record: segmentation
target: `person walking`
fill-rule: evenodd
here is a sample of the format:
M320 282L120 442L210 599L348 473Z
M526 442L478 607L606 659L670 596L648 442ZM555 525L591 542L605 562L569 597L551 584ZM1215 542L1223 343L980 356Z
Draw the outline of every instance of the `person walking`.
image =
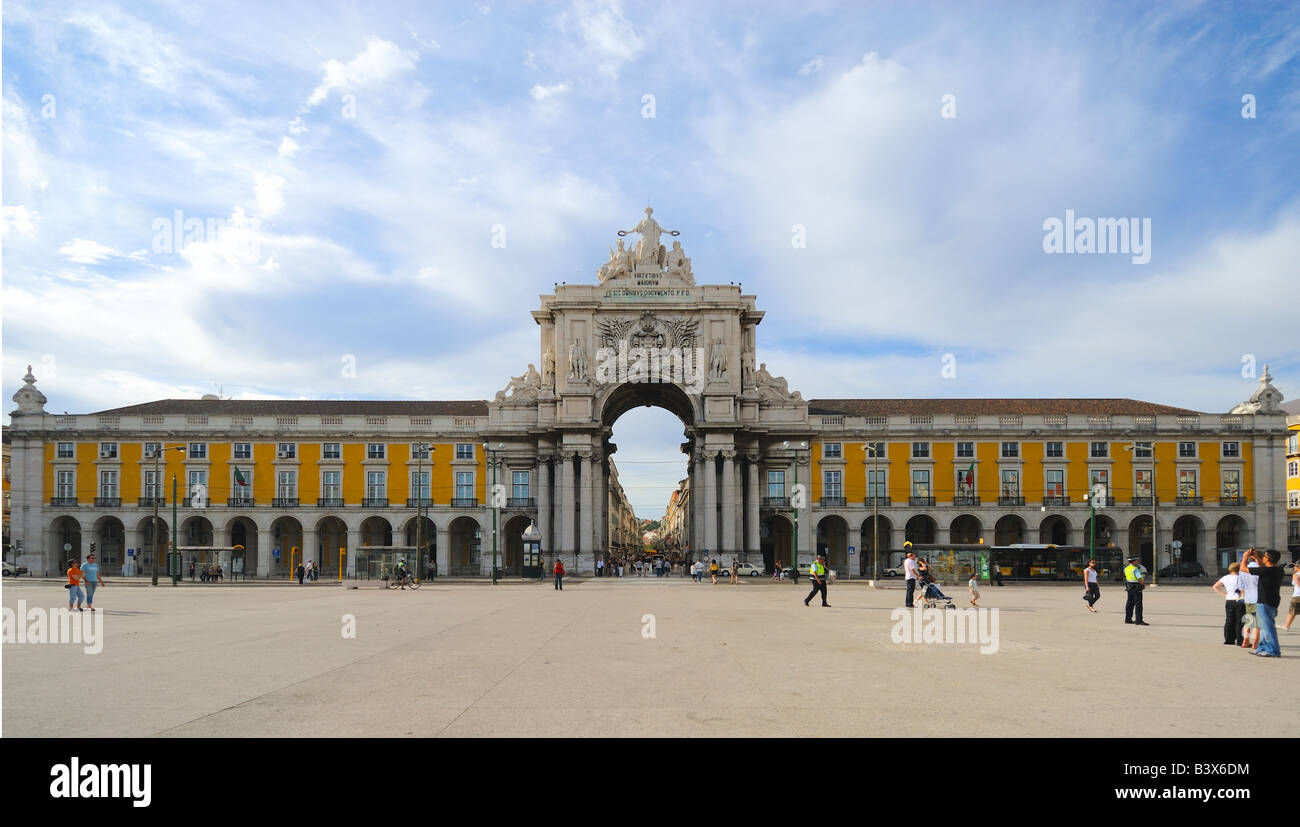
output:
M189 560L189 577L192 582L195 578L195 571L196 565L194 559Z
M780 581L781 575L783 565L781 560L777 559L775 564L772 575L772 579Z
M810 605L810 600L820 592L822 607L831 607L827 600L827 572L824 554L819 553L810 565L809 574L813 582L812 589L803 602L805 606Z
M553 570L555 580L554 585L555 590L562 590L562 583L565 573L565 569L561 560L557 556Z
M1245 612L1245 603L1239 576L1240 563L1234 562L1229 565L1229 572L1213 584L1211 588L1225 598L1225 620L1223 632L1224 645L1241 645L1243 641L1242 622Z
M1092 613L1096 613L1095 604L1100 599L1100 594L1098 578L1097 564L1096 560L1089 560L1087 566L1084 570L1085 590L1083 598L1087 603L1088 610Z
M598 558L596 565L596 576L599 577L603 576L604 564L604 558Z
M73 609L75 601L77 611L82 611L85 596L81 585L84 575L76 560L69 560L66 572L69 583L64 587L68 589L68 602L69 612Z
M734 557L731 562L730 573L730 583L735 584L739 582L739 576L737 570L738 562Z
M1270 549L1260 554L1261 564L1256 570L1258 585L1257 617L1259 629L1259 642L1255 654L1261 657L1281 657L1276 627L1276 617L1280 604L1280 590L1284 576L1279 551Z
M904 573L905 575L906 593L905 606L909 608L914 608L914 594L916 589L918 578L918 569L914 552L908 551L903 562Z
M87 558L87 562L83 569L84 583L86 598L86 608L93 610L94 595L96 590L103 582L95 554L91 553Z
M1124 572L1126 583L1127 597L1125 609L1125 624L1150 625L1143 621L1143 591L1145 587L1143 569L1138 565L1139 557L1129 557L1129 564L1125 567Z
M709 569L711 577L711 583L716 585L718 573L720 568L718 560L715 558L710 561Z
M296 576L300 585L304 583L306 572L305 566L300 562L296 569Z
M1295 617L1300 611L1300 568L1296 568L1292 576L1293 593L1290 601L1288 614L1286 619L1281 628L1289 631L1292 623Z
M972 606L977 606L977 602L980 597L978 578L978 572L973 570L968 581L968 587L971 597L970 602Z

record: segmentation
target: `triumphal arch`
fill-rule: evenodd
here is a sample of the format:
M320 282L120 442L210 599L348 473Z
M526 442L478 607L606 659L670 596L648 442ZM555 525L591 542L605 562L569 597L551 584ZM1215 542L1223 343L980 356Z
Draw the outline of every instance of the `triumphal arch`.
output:
M689 457L691 551L696 555L760 559L760 504L765 500L763 469L767 463L786 469L799 462L802 479L807 479L811 431L806 400L755 360L757 328L765 315L737 285L698 283L676 232L662 227L647 207L643 220L619 234L591 284L558 285L532 314L539 328L538 358L491 400L485 438L504 458L536 467L538 522L543 548L588 570L607 545L609 462L618 447L610 441L613 424L633 406L658 406L675 414L685 427L681 450ZM808 550L811 536L807 522L799 527L799 547Z

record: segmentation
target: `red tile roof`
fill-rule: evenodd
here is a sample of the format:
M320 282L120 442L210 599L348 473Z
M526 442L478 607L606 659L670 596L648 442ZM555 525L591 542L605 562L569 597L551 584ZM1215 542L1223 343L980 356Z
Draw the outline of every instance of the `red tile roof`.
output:
M1057 414L1127 415L1182 414L1198 414L1193 410L1122 398L1101 398L1053 399L1031 398L1009 399L817 399L809 400L809 413L816 415L839 414L859 416L914 415L948 414L955 415L1008 415L1015 414L1034 415Z

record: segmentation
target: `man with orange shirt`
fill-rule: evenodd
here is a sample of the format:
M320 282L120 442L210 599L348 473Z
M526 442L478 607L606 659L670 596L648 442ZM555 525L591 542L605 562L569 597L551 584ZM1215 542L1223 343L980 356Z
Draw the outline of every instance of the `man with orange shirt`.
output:
M75 601L77 611L82 611L85 597L81 584L85 577L76 560L71 560L67 572L69 581L67 586L68 590L69 611L73 608Z

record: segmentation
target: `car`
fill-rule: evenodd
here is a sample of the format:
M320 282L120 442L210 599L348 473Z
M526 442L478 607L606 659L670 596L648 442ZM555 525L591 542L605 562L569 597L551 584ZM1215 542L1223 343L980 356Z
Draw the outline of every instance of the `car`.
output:
M750 563L738 563L736 567L736 572L737 576L746 576L755 577L762 576L765 572L763 565L757 565ZM727 573L729 577L729 567Z
M1183 561L1178 563L1176 567L1172 564L1163 568L1157 572L1157 576L1165 578L1174 577L1207 577L1206 573L1202 565L1197 561Z
M9 562L3 562L3 577L16 577L28 573L28 569L26 567L13 564Z
M884 569L882 573L884 577L901 577L905 576L904 568L901 565L896 567Z

